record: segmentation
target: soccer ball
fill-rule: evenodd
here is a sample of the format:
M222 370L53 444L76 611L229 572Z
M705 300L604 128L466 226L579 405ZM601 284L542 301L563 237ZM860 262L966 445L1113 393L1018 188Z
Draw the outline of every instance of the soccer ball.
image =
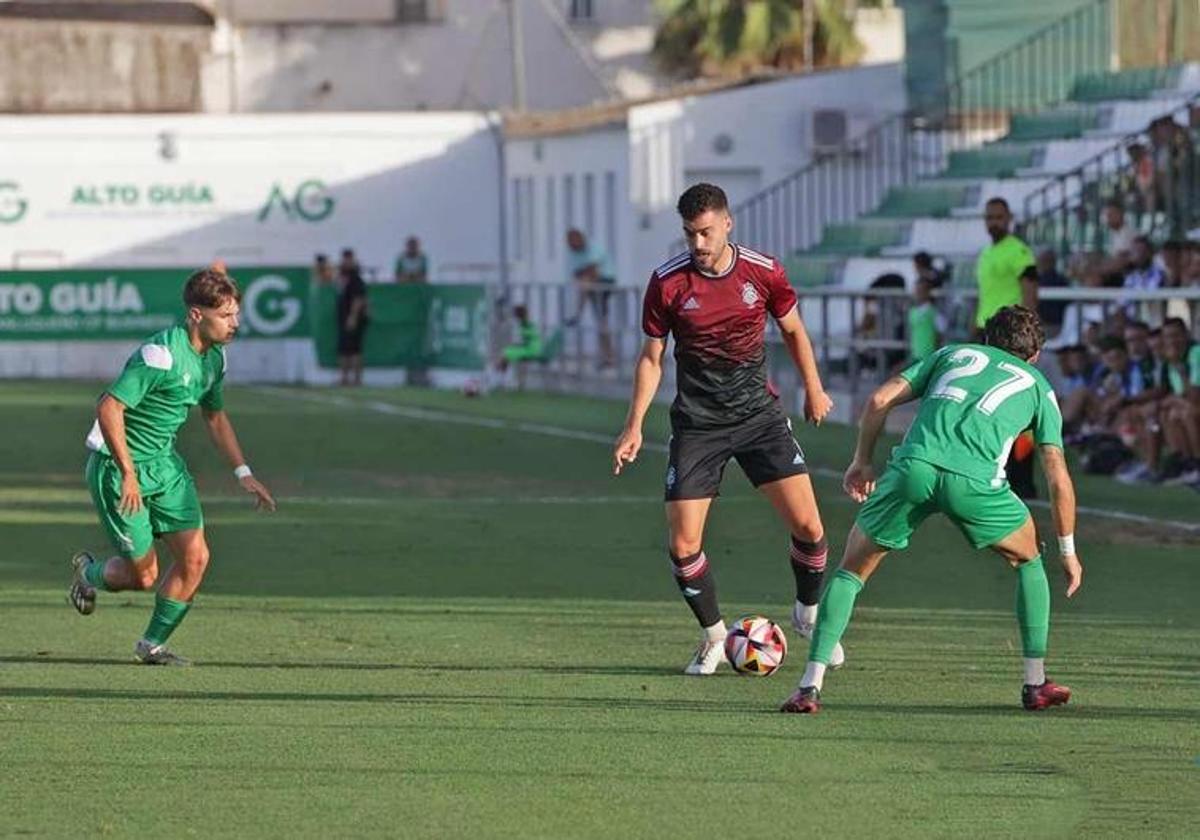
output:
M767 617L756 615L747 615L736 620L727 633L725 644L726 655L734 670L741 674L767 676L773 673L782 665L787 653L787 640L781 628Z

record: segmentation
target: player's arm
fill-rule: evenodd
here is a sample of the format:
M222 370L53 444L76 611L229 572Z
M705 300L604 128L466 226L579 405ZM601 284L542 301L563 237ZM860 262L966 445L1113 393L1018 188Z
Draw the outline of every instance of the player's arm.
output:
M142 509L142 500L132 458L127 444L124 418L126 405L111 394L105 393L97 403L96 414L102 435L112 458L121 472L121 498L119 508L123 514L132 514Z
M234 470L240 484L245 491L254 497L256 507L272 511L276 510L276 504L268 489L255 478L247 465L231 421L224 410L204 408L202 414L211 439L214 445Z
M657 338L646 336L635 370L633 393L625 424L615 444L613 454L613 474L618 475L625 464L633 462L641 448L643 440L642 429L644 419L662 378L662 365L666 342L665 338Z
M856 502L862 502L873 492L876 480L873 465L873 455L878 439L884 428L887 416L893 408L914 398L914 391L909 381L901 376L894 376L877 389L865 405L860 418L859 431L854 458L844 475L843 488Z
M1054 445L1042 445L1040 449L1043 467L1049 491L1051 511L1058 539L1060 558L1067 581L1067 596L1071 597L1079 588L1082 582L1083 570L1074 545L1074 535L1076 520L1076 503L1073 485L1062 449Z
M818 426L833 407L833 403L824 390L813 349L797 305L781 318L777 320L785 346L803 380L806 395L805 408L805 419Z

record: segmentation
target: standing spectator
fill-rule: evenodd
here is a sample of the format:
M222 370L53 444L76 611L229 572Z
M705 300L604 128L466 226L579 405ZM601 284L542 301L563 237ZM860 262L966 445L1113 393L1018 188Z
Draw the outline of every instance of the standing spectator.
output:
M568 267L579 290L579 303L575 316L567 321L568 326L577 325L585 305L591 305L597 321L601 368L611 367L615 362L612 340L608 322L609 302L616 280L612 264L607 252L598 245L589 242L584 233L576 228L567 232L567 253Z
M976 313L974 336L976 341L981 341L984 323L1002 307L1019 304L1033 311L1038 308L1036 273L1025 270L1035 265L1034 255L1025 242L1011 233L1012 215L1007 200L995 196L985 205L985 224L992 243L981 252L977 262L977 280L979 288L979 299ZM1023 499L1036 498L1036 491L1033 481L1033 457L1018 457L1024 447L1013 446L1006 469L1012 491Z
M419 239L411 235L406 241L405 249L396 260L394 273L395 281L399 283L428 283L428 262L426 254L422 251Z
M927 251L920 251L913 255L913 264L917 280L926 280L932 290L941 289L946 283L948 279L946 271L935 264L933 257Z
M1123 272L1127 268L1132 252L1133 241L1137 235L1136 230L1127 222L1124 206L1119 199L1111 198L1105 201L1103 209L1104 225L1104 235L1103 252L1109 258L1107 270Z
M914 287L914 301L907 314L908 337L910 362L920 361L936 351L946 330L945 319L934 306L931 295L933 287L931 281L923 277L918 277Z
M1162 267L1155 261L1154 247L1148 237L1140 235L1133 239L1130 264L1123 282L1123 288L1130 290L1156 290L1164 285L1164 273ZM1144 304L1140 306L1135 302L1127 301L1123 303L1126 315L1134 318L1139 310L1159 312L1158 317L1154 318L1155 322L1161 322L1161 304Z
M338 280L339 284L344 283L347 276L353 272L358 272L361 274L359 262L353 248L343 248L338 268Z
M350 263L351 267L342 271L336 309L338 336L337 346L341 372L341 386L362 385L363 365L363 345L369 320L367 287L356 264ZM347 264L343 253L343 265Z
M1035 281L1039 290L1049 288L1065 288L1071 285L1071 280L1057 270L1057 252L1052 248L1045 248L1038 252L1035 271L1036 275ZM1061 332L1068 301L1055 301L1039 300L1038 313L1048 338L1056 338Z
M976 337L980 336L986 320L997 311L1006 306L1020 304L1036 312L1037 306L1037 284L1024 274L1026 268L1035 264L1034 256L1028 246L1019 238L1011 233L1012 215L1006 200L1002 198L991 198L985 206L985 223L992 243L981 252L977 262L977 275L979 298L974 325Z
M313 285L322 286L329 286L334 284L335 280L335 273L327 255L323 253L318 253L315 256L311 274Z

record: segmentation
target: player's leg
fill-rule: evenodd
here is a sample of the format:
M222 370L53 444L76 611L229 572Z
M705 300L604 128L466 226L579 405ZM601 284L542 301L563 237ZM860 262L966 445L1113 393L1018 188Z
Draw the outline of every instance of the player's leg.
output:
M693 675L712 675L725 660L724 647L726 628L720 612L714 576L703 547L704 527L713 498L718 494L724 466L729 457L728 432L676 431L671 440L665 494L670 560L676 583L702 630L702 639L684 672Z
M1071 691L1046 679L1044 665L1047 647L1050 613L1050 593L1033 520L1024 504L1007 487L993 488L988 483L961 476L947 476L942 508L976 548L989 547L1004 558L1017 574L1016 601L1015 609L1021 637L1024 675L1022 702L1026 709L1039 710L1067 702Z
M186 665L190 663L169 651L164 644L185 618L208 565L209 552L203 527L203 517L194 482L180 456L173 455L159 467L162 490L149 506L153 528L167 546L173 561L159 585L152 615L145 631L135 646L135 656L145 664Z
M143 466L137 467L137 475L143 496L143 506L138 512L128 513L121 511L121 473L114 461L104 455L92 454L85 469L85 479L102 527L119 554L103 561L84 551L78 552L72 559L73 576L67 599L82 614L87 615L94 611L97 591L145 590L153 587L158 575L157 559L149 510L149 501L157 490L153 476L147 474Z
M906 548L913 532L934 509L934 500L939 474L935 467L924 462L907 460L889 466L864 504L848 537L841 566L825 590L816 627L811 641L808 661L798 689L781 707L782 712L813 714L821 709L820 693L825 673L832 661L834 652L848 626L855 602L864 585L889 551Z

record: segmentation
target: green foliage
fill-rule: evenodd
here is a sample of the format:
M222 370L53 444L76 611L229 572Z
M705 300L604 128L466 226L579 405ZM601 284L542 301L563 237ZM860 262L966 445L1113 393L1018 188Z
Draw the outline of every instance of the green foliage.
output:
M659 0L662 22L656 35L654 53L664 69L688 77L737 75L764 69L800 70L805 66L805 32L802 0ZM855 63L863 49L854 34L852 21L847 17L844 3L839 0L814 0L814 66L842 66Z

